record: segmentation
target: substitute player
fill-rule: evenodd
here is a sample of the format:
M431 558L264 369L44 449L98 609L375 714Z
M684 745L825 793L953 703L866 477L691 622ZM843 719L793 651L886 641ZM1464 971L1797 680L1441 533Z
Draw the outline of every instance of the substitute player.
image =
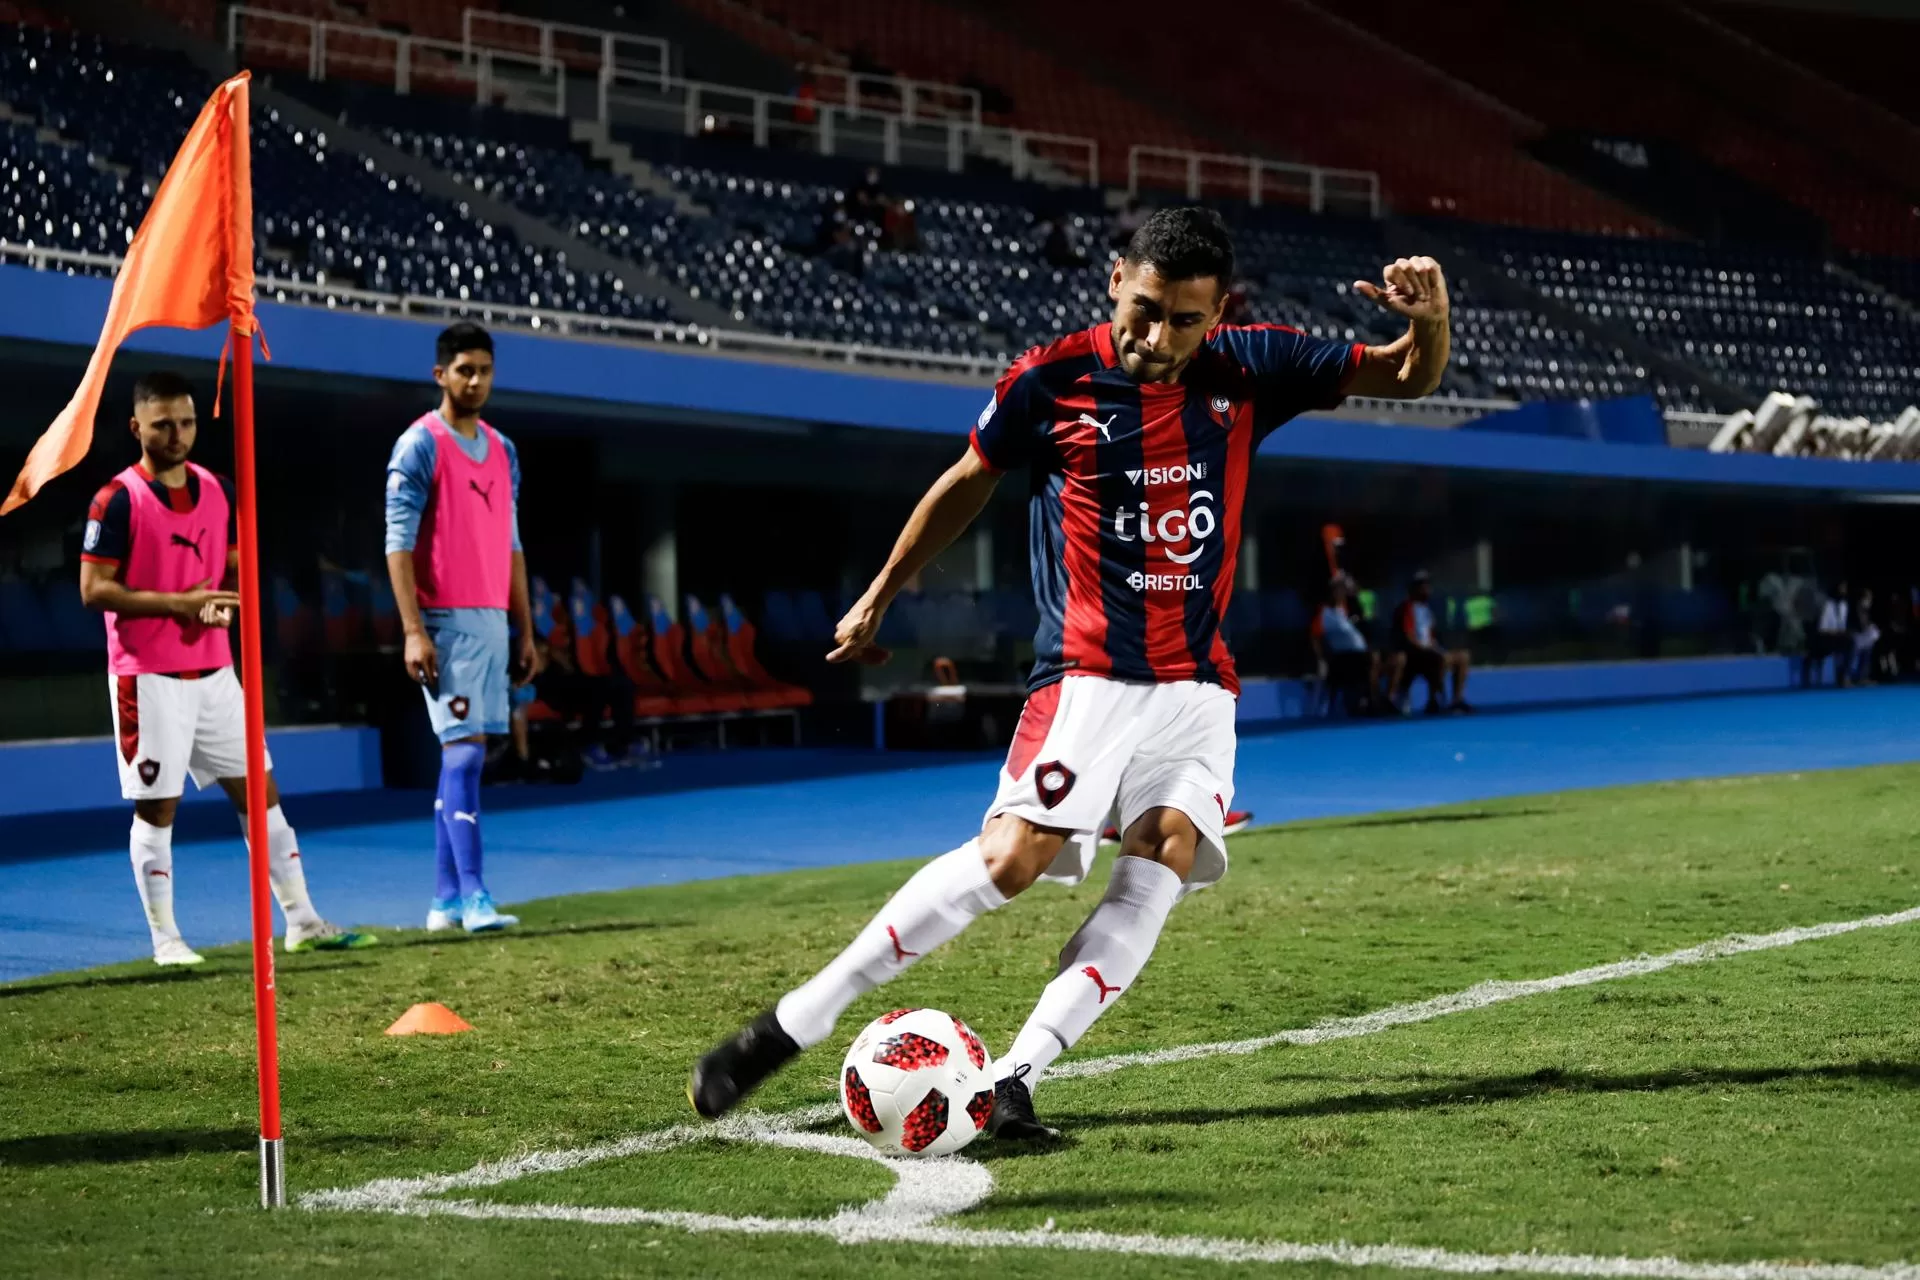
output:
M404 660L409 675L423 686L433 728L442 746L442 766L435 806L437 882L425 925L431 932L463 926L469 933L496 930L518 923L516 917L498 911L482 875L480 788L486 736L510 732L508 650L515 648L516 683L525 684L537 671L528 582L516 519L520 471L515 447L479 416L490 395L494 371L493 342L483 327L462 321L438 336L434 379L442 390L440 405L411 424L396 442L387 467L385 544L392 588L405 633Z
M1412 399L1437 388L1449 354L1449 305L1442 270L1429 258L1400 259L1355 290L1409 321L1407 333L1384 347L1321 340L1278 326L1219 327L1235 262L1229 231L1211 211L1184 207L1157 212L1138 229L1109 277L1112 320L1027 353L1004 375L974 428L970 449L922 498L879 576L838 625L831 661L885 661L874 640L895 593L978 516L1004 471L1029 468L1033 584L1041 618L1028 701L979 837L921 867L837 959L695 1064L689 1094L700 1114L719 1117L800 1050L824 1040L849 1004L1042 878L1076 882L1089 874L1097 829L1117 803L1123 840L1106 893L1060 955L1058 971L1003 1059L989 1128L1003 1140L1056 1136L1035 1118L1030 1091L1040 1076L1139 976L1176 901L1226 873L1223 822L1232 802L1237 676L1220 628L1229 604L1253 453L1265 436L1301 411L1333 407L1347 394Z
M232 800L246 832L244 696L234 671L228 631L240 602L232 586L239 565L233 537L233 496L227 481L188 460L197 435L197 415L189 382L174 372L153 372L136 381L131 429L143 456L95 494L83 541L80 587L84 604L105 613L110 695L123 797L135 803L130 848L134 876L150 927L154 959L160 965L193 965L203 960L181 937L173 907L172 826L187 775L202 789L216 781ZM375 936L341 929L319 917L308 894L297 838L282 809L275 779L269 771L267 824L270 882L285 919L285 950L358 948L374 944Z

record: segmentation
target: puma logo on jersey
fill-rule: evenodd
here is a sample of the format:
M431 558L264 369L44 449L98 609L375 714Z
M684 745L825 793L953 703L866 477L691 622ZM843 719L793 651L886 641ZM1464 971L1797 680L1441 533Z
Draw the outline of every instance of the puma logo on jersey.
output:
M495 484L491 480L484 489L474 479L469 479L469 487L481 497L490 512L491 510L491 491Z
M192 552L197 561L204 561L199 541L204 537L205 529L195 531L194 537L190 539L179 533L170 533L170 545L183 547Z
M1087 413L1081 413L1076 422L1093 426L1100 432L1103 439L1111 443L1110 426L1118 414L1111 414L1104 422Z

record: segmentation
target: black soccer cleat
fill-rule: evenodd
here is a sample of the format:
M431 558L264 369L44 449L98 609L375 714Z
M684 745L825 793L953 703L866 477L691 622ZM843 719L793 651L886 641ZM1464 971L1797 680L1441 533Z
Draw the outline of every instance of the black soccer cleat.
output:
M1017 1142L1052 1142L1060 1137L1059 1130L1042 1124L1036 1117L1031 1092L1024 1080L1032 1068L1023 1063L1013 1074L997 1083L993 1108L987 1127L990 1134L998 1140Z
M693 1068L687 1094L697 1114L710 1119L719 1119L802 1050L779 1025L772 1009L764 1012L738 1034L720 1044L699 1059Z

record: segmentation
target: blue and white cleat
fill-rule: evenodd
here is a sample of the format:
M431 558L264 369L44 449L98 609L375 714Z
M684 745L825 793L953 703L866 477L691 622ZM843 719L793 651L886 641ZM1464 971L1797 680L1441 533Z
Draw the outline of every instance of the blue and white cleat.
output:
M517 916L499 912L490 894L483 891L464 900L462 907L462 923L467 933L497 931L520 923Z
M445 900L437 899L433 900L427 915L425 927L428 932L442 932L461 928L463 923L463 911L460 899L454 898Z

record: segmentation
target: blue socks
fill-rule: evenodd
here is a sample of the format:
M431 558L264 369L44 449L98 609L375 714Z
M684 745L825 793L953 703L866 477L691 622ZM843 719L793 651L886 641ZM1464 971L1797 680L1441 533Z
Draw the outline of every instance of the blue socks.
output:
M437 805L437 845L439 864L437 895L442 902L452 897L469 898L486 892L482 871L482 847L479 823L481 774L486 750L482 743L462 742L445 746Z
M457 907L461 895L452 842L447 826L444 801L437 793L435 803L436 886L434 901L435 906L443 909ZM444 790L444 775L441 784Z

